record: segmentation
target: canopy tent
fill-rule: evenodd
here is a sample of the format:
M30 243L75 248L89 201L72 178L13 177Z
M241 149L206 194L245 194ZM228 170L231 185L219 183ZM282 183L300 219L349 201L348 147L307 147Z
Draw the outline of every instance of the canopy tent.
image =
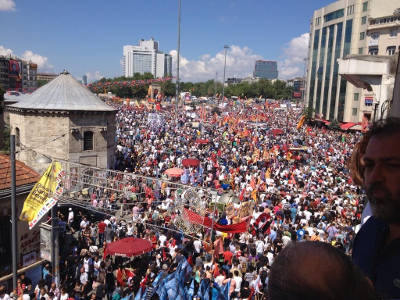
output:
M122 239L117 241L107 244L104 251L104 258L108 255L113 255L126 257L130 257L134 256L141 255L152 250L152 243L146 239L142 239L130 237Z
M280 135L284 133L285 132L281 129L272 129L271 132L273 135Z
M196 143L199 144L208 144L209 142L209 140L207 139L196 139Z
M171 169L167 169L164 173L169 176L172 177L180 177L184 172L184 170L179 168L169 168Z
M190 158L182 160L182 163L184 167L198 167L200 163L201 162L197 159L193 158Z
M356 123L348 122L350 123L345 123L340 125L340 128L343 130L347 130L351 128L356 125L358 124Z

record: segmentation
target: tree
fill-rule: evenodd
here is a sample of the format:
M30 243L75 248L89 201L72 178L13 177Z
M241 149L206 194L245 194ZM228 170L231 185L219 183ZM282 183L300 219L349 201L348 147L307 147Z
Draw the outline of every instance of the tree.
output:
M313 117L313 115L315 111L313 107L309 106L304 108L303 113L306 117L307 122L311 120Z
M37 80L37 87L39 88L44 85L48 83L50 81L44 80Z
M161 89L163 94L168 97L175 96L176 92L176 84L170 81L166 81L162 83L161 84Z
M339 130L340 129L340 125L338 121L335 119L329 124L329 125L328 127L335 130Z

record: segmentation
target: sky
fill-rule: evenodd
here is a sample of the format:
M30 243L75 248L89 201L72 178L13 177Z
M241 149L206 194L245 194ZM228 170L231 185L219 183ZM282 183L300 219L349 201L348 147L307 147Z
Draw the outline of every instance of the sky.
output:
M153 37L159 44L160 50L173 56L173 63L176 70L177 38L177 22L178 0L117 0L113 1L97 0L0 0L0 55L12 54L37 63L40 71L59 73L65 69L79 79L86 73L90 82L105 77L122 76L122 49L124 45L137 45L140 39L149 39ZM289 79L304 74L304 59L307 57L310 21L313 11L333 2L333 0L283 0L279 1L265 0L181 0L180 80L197 82L212 79L222 81L224 62L224 44L229 46L226 59L226 77L245 77L251 75L254 68L255 59L278 60L279 79Z

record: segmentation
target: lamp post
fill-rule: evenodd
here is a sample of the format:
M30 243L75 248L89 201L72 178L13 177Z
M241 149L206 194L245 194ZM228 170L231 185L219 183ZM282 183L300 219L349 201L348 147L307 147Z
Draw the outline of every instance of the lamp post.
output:
M224 52L225 50L224 57L224 66L223 81L222 96L222 102L224 99L224 91L225 81L226 65L226 59L227 49L229 49L229 46L228 45L224 45Z
M176 117L178 120L178 111L179 91L179 71L180 51L180 39L181 11L181 0L178 0L178 29L177 48L177 65L176 84L176 97L175 101L176 107Z

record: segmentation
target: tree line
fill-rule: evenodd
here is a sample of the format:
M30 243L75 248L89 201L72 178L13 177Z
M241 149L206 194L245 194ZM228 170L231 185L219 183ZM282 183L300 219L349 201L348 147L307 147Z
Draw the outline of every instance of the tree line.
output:
M270 80L260 79L259 81L251 83L243 82L236 84L231 84L225 87L224 93L226 97L236 96L243 98L253 98L262 96L263 98L284 99L292 99L293 88L288 86L285 81L279 80L272 82ZM223 87L222 83L213 80L209 80L205 82L180 82L180 92L188 92L197 97L211 97L217 95L221 95ZM100 92L111 92L117 96L123 98L136 98L141 99L146 97L148 89L148 85L134 86L114 86L112 85ZM104 82L140 80L153 79L153 75L150 73L141 74L135 73L133 77L127 77L103 78L98 81L100 82ZM171 81L168 81L160 83L163 95L170 97L174 97L176 92L176 83ZM96 91L92 89L93 92L99 92L98 90Z

